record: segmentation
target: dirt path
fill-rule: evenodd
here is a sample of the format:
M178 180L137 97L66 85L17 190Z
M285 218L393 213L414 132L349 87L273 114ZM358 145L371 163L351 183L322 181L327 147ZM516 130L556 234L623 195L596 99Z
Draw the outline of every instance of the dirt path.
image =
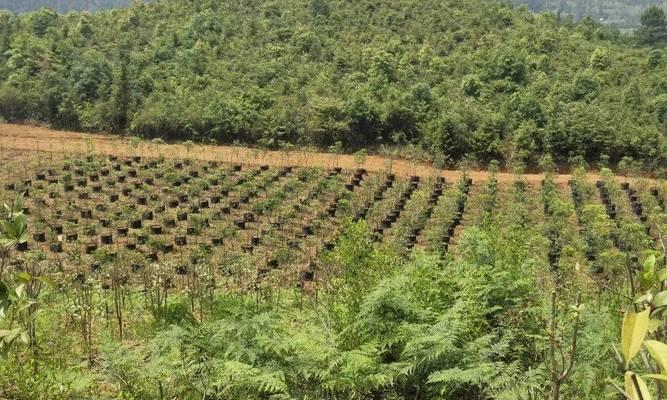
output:
M187 148L182 145L156 145L146 142L137 147L132 147L126 139L114 135L90 134L61 131L35 126L11 124L0 124L0 145L4 150L43 151L64 154L84 153L89 150L96 154L126 156L141 155L149 157L162 154L168 157L183 157L188 156ZM264 151L243 147L202 145L195 145L189 153L189 157L204 160L215 160L225 162L235 162L254 165L266 164L274 166L287 165L333 167L337 165L345 169L357 168L354 157L350 155L337 156L329 153L322 153L294 151L288 155L280 151ZM459 171L443 171L424 164L417 164L404 160L393 160L378 156L369 156L363 165L368 171L380 171L387 170L390 164L393 173L402 176L418 175L423 176L435 176L440 175L451 181L459 177ZM488 173L481 171L471 171L470 176L475 182L484 181L488 178ZM502 173L497 176L501 183L513 182L514 174ZM531 183L542 181L542 174L529 174L524 177ZM558 179L559 183L566 183L571 175L560 175ZM595 175L590 175L591 179L595 179Z

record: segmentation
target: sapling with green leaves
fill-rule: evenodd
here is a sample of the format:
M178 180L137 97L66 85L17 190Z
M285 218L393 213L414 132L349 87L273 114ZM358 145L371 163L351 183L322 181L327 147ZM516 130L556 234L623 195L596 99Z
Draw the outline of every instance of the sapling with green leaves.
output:
M199 147L201 158L202 160L206 159L207 148L204 143L200 143Z
M574 155L570 157L568 161L572 169L577 169L586 170L588 166L586 159L582 155L578 154L579 155Z
M650 215L649 220L651 227L652 232L654 232L655 237L656 241L659 245L662 251L663 255L667 255L667 213L655 212ZM663 263L667 264L667 256L663 256Z
M194 142L192 140L188 140L184 142L183 145L185 147L188 160L190 157L190 155L191 151L194 146Z
M289 162L291 154L295 149L295 145L291 143L282 141L279 141L279 147L281 151L283 154L284 162L283 160L283 165L289 165Z
M72 284L73 294L71 298L71 306L69 310L74 317L79 321L81 333L85 351L87 355L89 367L94 364L94 335L95 297L96 287L98 283L94 277L90 276L81 281L77 281Z
M604 168L609 168L610 166L610 156L606 154L602 154L598 162L598 169L601 170Z
M624 383L623 388L610 379L610 384L627 400L651 400L655 394L657 400L664 399L667 380L667 345L665 341L664 313L667 309L667 291L664 286L667 279L667 267L658 264L656 255L652 255L647 258L632 284L636 284L638 293L642 293L634 302L625 313L621 329L621 342L620 351L615 349L617 360L624 373ZM649 387L651 382L655 383L654 390ZM634 362L639 354L641 362ZM650 360L646 353L650 354Z
M175 265L171 262L161 262L149 265L147 269L147 274L145 286L148 292L149 308L155 317L162 316L167 306L168 298L168 294L172 281L171 275L175 269Z
M368 155L368 150L365 149L361 149L359 150L353 154L355 164L357 169L358 169L362 168L367 159Z
M28 240L28 232L27 219L23 212L24 207L23 202L23 197L19 196L11 205L4 204L4 215L1 221L0 240L0 281L3 279L6 265L9 260L12 253L17 245L24 243Z
M96 259L105 269L109 271L106 277L108 280L109 286L112 291L114 313L118 327L118 338L122 341L124 337L124 293L127 282L128 275L126 270L119 259L120 255L112 252L105 248L96 251L95 255Z
M333 145L329 146L329 152L334 154L334 167L338 168L339 166L340 157L343 152L343 143L340 141L336 141Z
M633 158L629 156L624 156L618 164L618 168L627 183L628 177L634 174L635 170L635 162Z
M86 155L88 156L92 156L94 152L95 147L94 142L88 135L85 139Z
M53 281L46 273L46 257L44 253L40 251L35 251L27 254L24 261L26 266L25 270L17 273L16 277L19 287L23 286L25 297L20 298L19 304L24 303L22 306L16 308L16 314L17 318L28 337L28 344L31 354L32 369L33 375L38 373L39 350L37 336L37 319L41 306L40 298L42 291L45 287L55 287Z
M151 144L153 148L152 152L158 155L158 159L162 160L165 157L163 152L161 151L163 147L166 143L162 138L156 138L151 140Z
M558 306L559 301L558 296L558 290L553 290L551 297L551 310L550 321L547 333L549 344L549 350L547 368L550 374L551 394L550 400L559 400L562 386L570 377L575 366L576 359L577 355L581 315L582 310L581 295L577 294L575 304L571 307L572 311L572 315L568 323L572 328L569 341L561 326L566 321L564 316L562 316Z
M139 137L135 136L131 136L127 143L128 147L128 149L131 154L136 153L136 151L142 143L144 141Z
M554 177L558 173L558 169L556 163L551 155L548 154L541 157L539 161L539 166L542 172L545 176L547 179L549 176Z
M117 136L113 136L111 140L112 154L114 155L118 155L119 141L118 137Z

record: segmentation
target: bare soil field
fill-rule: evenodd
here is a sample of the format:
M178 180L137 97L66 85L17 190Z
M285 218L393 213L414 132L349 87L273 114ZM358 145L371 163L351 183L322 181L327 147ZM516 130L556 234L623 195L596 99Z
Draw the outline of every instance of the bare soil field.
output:
M332 167L337 166L347 169L357 168L353 155L337 155L329 153L309 152L294 150L288 154L282 151L267 151L244 147L209 145L194 145L188 153L186 146L173 144L153 145L148 142L133 148L127 139L119 136L100 134L90 134L55 130L36 126L12 124L0 124L0 144L5 158L18 151L39 151L60 154L72 154L90 152L100 155L112 154L120 156L129 156L140 155L147 156L186 157L209 161L234 162L253 165L283 166L287 165ZM392 173L401 176L442 176L449 180L455 180L461 173L455 170L442 170L428 165L415 163L407 160L393 159L377 156L369 156L362 166L371 172L386 171L391 166ZM476 182L487 180L488 174L484 171L470 171L469 175ZM502 173L497 176L500 183L512 182L515 176L510 173ZM526 174L525 179L531 183L541 182L543 176L539 174ZM558 183L563 184L570 180L570 175L564 174L558 177ZM595 179L597 175L591 174L591 179Z

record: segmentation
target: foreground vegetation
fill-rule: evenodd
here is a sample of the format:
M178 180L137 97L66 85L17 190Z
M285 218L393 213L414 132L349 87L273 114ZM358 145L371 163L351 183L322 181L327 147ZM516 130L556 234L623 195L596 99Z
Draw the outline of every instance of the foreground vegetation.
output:
M663 181L626 180L605 169L599 182L589 182L580 168L566 187L556 182L551 160L541 162L547 176L542 184L528 183L518 169L513 182L498 182L494 162L487 182L471 182L464 168L458 181L446 182L437 177L394 177L389 164L383 173L366 174L361 158L358 171L255 167L219 161L170 160L152 152L148 144L128 143L140 156L123 159L85 155L58 160L29 152L5 163L1 196L6 204L0 236L0 343L5 362L0 363L0 397L16 399L375 399L617 399L621 390L631 399L663 398L654 374L665 373L660 344L666 332L660 317L664 308L665 248L667 184Z
M249 143L274 148L296 144L327 148L339 142L347 150L370 147L385 151L407 148L442 165L452 166L465 155L486 163L491 160L523 161L535 167L541 154L550 154L561 164L578 155L593 163L605 156L614 164L627 155L660 172L666 164L667 67L660 47L667 38L664 12L656 8L637 37L625 36L588 18L576 24L549 14L537 15L490 0L470 2L452 1L402 2L312 0L223 2L164 0L91 15L74 13L63 16L46 9L22 16L0 15L0 116L7 120L42 121L59 128L90 131L128 131L138 136L172 139Z

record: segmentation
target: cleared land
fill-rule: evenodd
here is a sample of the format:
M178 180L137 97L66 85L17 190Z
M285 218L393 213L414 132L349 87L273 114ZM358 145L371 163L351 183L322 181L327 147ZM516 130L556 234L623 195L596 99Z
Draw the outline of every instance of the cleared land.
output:
M338 166L344 169L352 169L357 167L354 157L350 155L294 151L289 154L279 151L266 151L251 149L245 147L196 145L188 152L184 145L146 145L136 148L130 147L128 141L118 136L60 131L41 127L11 124L0 124L0 143L5 149L54 152L60 154L86 153L87 146L91 146L93 154L104 155L132 156L142 154L149 157L163 154L169 158L181 158L186 157L206 161L235 162L251 165L264 165L277 166L296 165L306 167L331 167ZM461 172L442 170L404 160L394 160L377 156L369 156L362 166L370 172L386 171L391 162L391 172L402 177L416 175L425 177L430 176L441 176L449 180L456 180ZM488 173L483 171L470 171L470 176L475 182L488 180ZM513 182L515 176L510 173L500 173L497 180L501 183ZM525 179L532 183L539 183L544 177L539 174L526 174ZM564 174L557 178L558 183L566 183L572 176ZM590 179L596 179L596 175L591 175Z
M621 235L593 232L585 206L595 206L595 215L622 230L633 225L638 234L635 252L656 247L657 231L651 226L652 212L664 212L664 183L639 178L622 188L616 177L558 175L544 185L542 174L518 175L472 171L463 181L461 171L444 171L425 165L373 156L364 161L361 171L353 156L296 151L287 153L226 146L155 145L148 142L138 144L119 137L58 131L37 127L4 124L0 126L2 200L9 202L25 191L26 205L38 230L27 248L41 248L49 253L71 252L93 254L100 248L126 249L137 256L148 254L153 261L164 256L182 264L183 251L211 245L225 250L220 255L252 254L259 265L274 266L279 258L291 265L280 279L287 285L299 276L299 272L314 272L313 264L321 252L335 248L336 234L348 218L367 221L378 241L394 244L402 252L416 247L456 254L460 235L467 227L483 225L489 217L505 219L511 225L542 226L547 219L561 218L551 213L557 202L566 202L579 218L569 220L568 231L550 234L551 248L540 245L541 250L559 259L564 237L570 239L575 260L594 265L610 250L626 252ZM266 271L252 271L240 286L246 290L257 276Z

